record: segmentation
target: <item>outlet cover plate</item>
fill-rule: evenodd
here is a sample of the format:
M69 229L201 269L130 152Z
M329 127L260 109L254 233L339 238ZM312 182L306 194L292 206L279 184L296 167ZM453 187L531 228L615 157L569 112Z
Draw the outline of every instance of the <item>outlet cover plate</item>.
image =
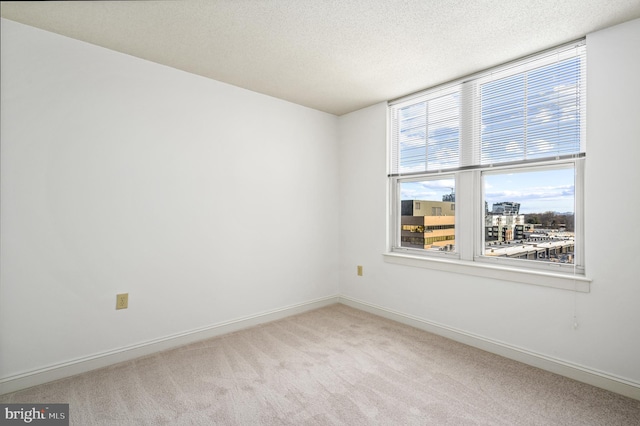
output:
M120 294L117 294L116 307L117 310L122 309L127 309L128 307L128 293L124 293Z

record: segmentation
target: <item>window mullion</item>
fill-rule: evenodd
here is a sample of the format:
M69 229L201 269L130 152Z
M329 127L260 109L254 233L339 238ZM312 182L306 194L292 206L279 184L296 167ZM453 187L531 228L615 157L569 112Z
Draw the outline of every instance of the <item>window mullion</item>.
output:
M473 201L476 197L474 193L474 177L476 173L470 170L460 171L456 174L456 182L457 186L456 193L456 243L461 260L473 260L476 230L474 205ZM475 82L471 81L461 84L460 107L460 155L462 167L477 164L480 154L477 148L477 130L476 121L478 107L477 105L478 99Z
M474 199L474 179L475 171L461 171L456 174L456 206L456 245L461 260L473 260L474 252L474 239L475 231L474 206L472 202L467 202Z

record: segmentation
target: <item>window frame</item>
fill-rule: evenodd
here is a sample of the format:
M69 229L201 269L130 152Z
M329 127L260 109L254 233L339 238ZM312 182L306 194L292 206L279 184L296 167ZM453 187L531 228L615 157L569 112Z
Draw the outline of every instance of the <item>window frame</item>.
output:
M472 76L389 102L389 166L387 251L384 256L386 262L500 279L582 292L590 292L590 280L586 275L584 241L585 235L584 188L586 108L586 60L582 53L580 89L580 152L551 158L516 161L480 165L478 147L480 88L491 74L513 75L513 70L521 69L519 61L482 72ZM554 169L562 167L573 167L575 176L574 215L575 256L573 264L561 264L552 262L484 256L485 231L484 198L484 174ZM431 94L455 93L459 95L459 166L442 170L407 171L403 174L398 155L401 151L398 126L399 121L398 110L414 103L429 101ZM456 204L455 209L455 252L441 252L405 247L401 247L401 200L400 187L402 183L451 178L455 181ZM551 62L547 54L555 49L526 57L533 63ZM573 46L584 49L584 40L555 48L559 50Z
M583 197L584 191L584 158L554 162L546 162L533 165L524 165L517 167L512 165L479 170L479 177L481 184L481 207L484 212L485 194L484 176L501 174L535 172L568 168L574 170L574 264L563 264L551 262L514 259L484 256L485 240L484 214L480 214L482 220L479 225L481 228L480 237L476 239L474 261L516 267L523 269L533 269L577 275L584 275L585 271L584 264L584 235L577 233L584 229L583 223L584 219Z
M402 253L421 256L427 253L431 256L438 257L445 259L460 259L457 243L458 236L458 209L454 210L455 216L454 223L456 224L455 233L456 248L455 251L430 251L421 249L406 247L402 247L401 242L402 226L401 201L402 203L400 187L402 183L421 182L428 180L435 180L454 179L454 188L457 188L457 177L455 173L435 173L425 175L406 177L396 177L390 179L390 190L392 203L391 210L391 221L390 250L391 252Z

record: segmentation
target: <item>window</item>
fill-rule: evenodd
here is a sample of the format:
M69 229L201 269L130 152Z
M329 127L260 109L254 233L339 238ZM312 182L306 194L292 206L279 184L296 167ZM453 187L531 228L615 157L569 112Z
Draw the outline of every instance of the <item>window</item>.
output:
M465 79L390 102L390 162L389 173L391 201L390 248L392 252L416 254L427 257L442 256L456 260L506 265L523 269L538 269L575 274L584 273L582 212L583 171L586 154L585 138L586 72L584 40L483 72Z
M514 259L552 263L556 269L565 268L571 272L576 264L575 238L576 224L576 169L573 162L542 167L525 167L482 172L482 186L485 206L483 222L485 236L480 255L490 259ZM528 266L537 268L544 265L529 264Z
M440 176L436 179L411 179L399 181L400 213L399 217L400 223L399 246L405 249L412 249L425 250L433 252L455 252L455 213L450 202L445 202L441 199L455 189L453 177L446 177Z

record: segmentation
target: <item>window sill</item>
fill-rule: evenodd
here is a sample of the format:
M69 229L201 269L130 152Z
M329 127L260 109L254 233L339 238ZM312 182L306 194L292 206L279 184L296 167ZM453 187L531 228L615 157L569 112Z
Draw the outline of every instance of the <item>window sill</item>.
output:
M525 270L483 263L453 259L444 259L394 253L383 253L385 262L402 265L451 272L496 279L554 288L586 293L590 292L591 280L581 275L572 275L533 270Z

